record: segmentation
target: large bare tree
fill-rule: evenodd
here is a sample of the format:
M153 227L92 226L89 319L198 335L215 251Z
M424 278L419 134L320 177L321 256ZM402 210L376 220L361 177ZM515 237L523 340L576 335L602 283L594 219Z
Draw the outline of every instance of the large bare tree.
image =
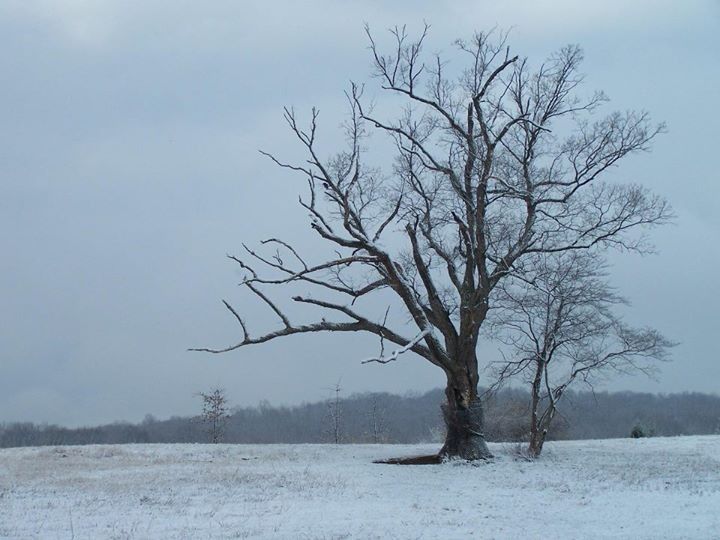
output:
M370 50L380 88L400 100L392 119L374 113L363 97L364 86L353 84L348 94L347 149L326 160L318 142L318 112L314 109L306 127L291 109L285 109L285 120L308 156L305 162L291 164L272 154L266 154L274 163L307 178L308 195L299 202L310 215L310 226L328 244L330 257L317 261L282 239L272 237L263 243L270 253L246 247L244 254L232 257L246 273L244 285L282 321L279 329L262 335L251 334L243 317L227 302L242 332L239 342L223 349L199 349L219 353L296 334L318 332L366 332L379 336L382 354L369 360L382 363L394 360L403 352L413 352L439 368L445 374L447 402L444 407L447 435L439 456L478 459L491 456L484 439L483 412L478 393L478 339L498 284L511 275L524 273L527 258L535 254L616 247L640 252L646 246L639 229L662 222L669 216L666 203L639 186L603 182L603 175L626 156L644 150L663 127L652 125L645 113L617 112L597 118L597 109L607 100L601 92L580 98L582 52L577 46L564 47L533 70L529 61L511 54L504 33L478 33L469 41L457 41L461 70L437 56L424 55L428 27L412 40L403 28L392 29L390 51L385 54L368 29ZM299 283L314 287L315 293L291 299L323 311L313 323L293 323L279 303L266 293L271 287L290 288ZM392 168L381 169L372 163L367 138L374 131L387 135L396 154ZM401 306L404 318L368 309L370 296ZM397 348L385 354L386 344Z
M649 328L634 328L623 322L614 309L627 301L609 286L603 261L598 255L580 251L552 253L533 256L532 270L524 275L507 279L498 288L493 311L486 328L492 336L505 344L508 352L504 361L497 363L497 387L513 378L521 378L530 386L529 436L528 455L534 458L540 455L549 429L558 411L558 405L568 388L577 382L592 383L611 373L638 373L650 374L655 371L657 361L665 359L672 344L656 330Z

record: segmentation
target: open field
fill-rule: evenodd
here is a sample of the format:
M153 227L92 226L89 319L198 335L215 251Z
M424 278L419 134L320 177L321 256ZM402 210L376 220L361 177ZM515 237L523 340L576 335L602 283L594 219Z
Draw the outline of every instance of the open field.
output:
M479 464L457 463L420 466L373 465L373 459L432 452L436 446L362 445L257 445L143 445L23 448L0 450L0 537L5 538L386 538L720 538L720 436L565 442L549 443L541 461L527 462L517 457L514 445L491 445L496 457L492 462Z

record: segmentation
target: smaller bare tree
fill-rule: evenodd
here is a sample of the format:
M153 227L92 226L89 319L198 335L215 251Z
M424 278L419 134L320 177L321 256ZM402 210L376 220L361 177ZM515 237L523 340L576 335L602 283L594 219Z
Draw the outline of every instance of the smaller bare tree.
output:
M509 352L497 366L498 386L512 377L522 377L531 388L529 454L533 458L540 455L549 429L558 410L558 403L568 387L577 380L589 385L600 376L610 373L643 373L650 376L656 369L656 361L667 359L668 348L674 345L657 331L649 328L636 329L627 325L614 313L613 307L627 302L607 284L604 261L593 253L567 252L562 254L538 255L531 262L533 270L506 282L499 291L492 327Z
M342 409L340 395L342 390L339 379L332 389L335 396L327 401L327 413L329 424L328 431L330 440L336 444L340 444L342 437Z
M224 435L227 418L229 417L228 410L228 402L224 389L216 388L209 393L198 392L198 394L203 400L203 410L200 419L207 427L207 432L211 442L216 444L222 441Z
M387 442L387 430L386 413L385 409L380 402L379 394L374 394L371 399L370 408L368 412L369 434L373 443L376 444Z

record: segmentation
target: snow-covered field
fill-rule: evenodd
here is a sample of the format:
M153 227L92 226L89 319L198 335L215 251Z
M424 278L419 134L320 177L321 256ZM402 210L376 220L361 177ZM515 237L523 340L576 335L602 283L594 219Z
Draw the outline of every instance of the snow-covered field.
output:
M543 459L533 463L516 458L514 445L492 445L497 456L491 463L406 466L372 464L373 459L432 452L436 446L314 445L145 445L30 448L0 450L0 538L291 538L586 538L720 538L720 436L548 443Z

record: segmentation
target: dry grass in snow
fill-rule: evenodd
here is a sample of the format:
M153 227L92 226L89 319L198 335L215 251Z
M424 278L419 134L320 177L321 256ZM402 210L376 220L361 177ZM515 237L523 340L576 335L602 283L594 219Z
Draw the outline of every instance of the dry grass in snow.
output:
M720 538L720 436L548 443L544 457L533 463L518 458L514 445L491 445L497 457L489 463L452 462L439 465L405 466L372 464L377 459L432 452L436 447L387 445L143 445L29 448L0 450L0 538L140 538L285 538L289 539L374 538Z

